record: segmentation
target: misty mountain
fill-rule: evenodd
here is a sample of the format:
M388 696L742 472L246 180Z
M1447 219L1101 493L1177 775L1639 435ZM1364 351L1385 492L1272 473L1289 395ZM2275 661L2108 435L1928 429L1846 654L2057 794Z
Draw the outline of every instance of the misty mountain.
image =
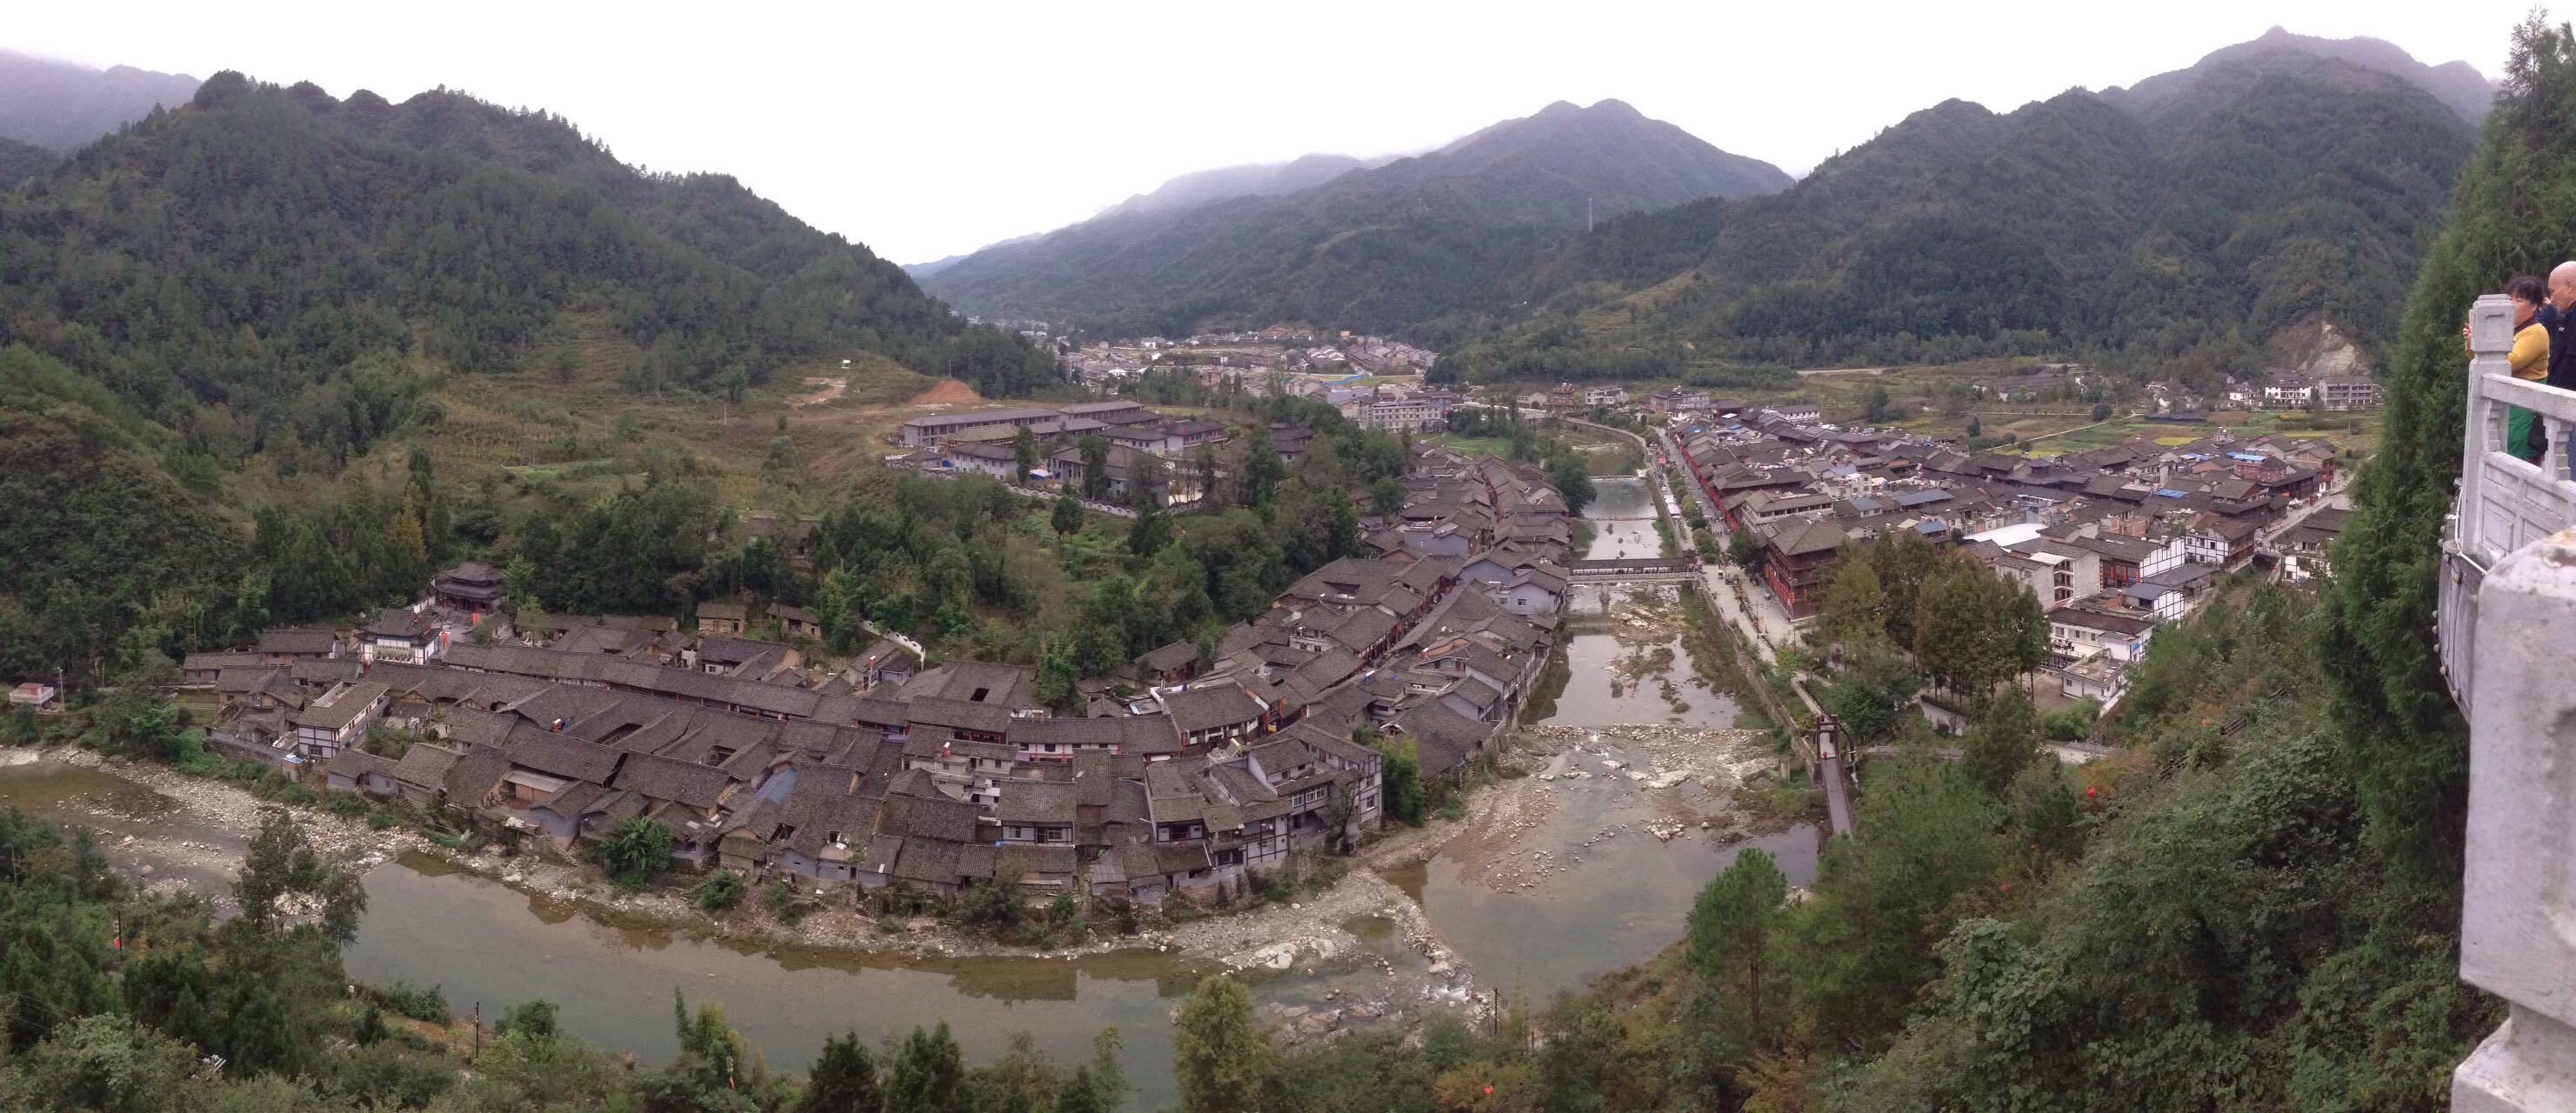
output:
M1364 160L1340 154L1310 154L1286 163L1226 167L1177 175L1149 193L1138 194L1095 215L1100 217L1181 209L1228 197L1281 195L1320 185L1350 171L1385 165L1391 158Z
M2116 87L2102 91L2105 98L2124 107L2146 108L2178 94L2220 67L2249 65L2258 70L2299 70L2305 58L2329 58L2400 79L2428 92L2473 125L2483 119L2496 93L2495 84L2464 61L2454 61L2435 66L2423 64L2394 44L2364 36L2337 40L2294 34L2276 25L2257 39L2215 50L2191 67L2147 78L2124 90Z
M2426 91L2387 73L2313 54L2272 54L2197 67L2191 81L2160 85L2161 97L2107 96L2076 90L2002 115L1960 100L1928 108L1822 165L1785 193L1737 201L1707 201L1618 220L1497 280L1502 293L1418 330L1461 349L1455 366L1469 374L1567 378L1672 374L1716 362L1915 362L2046 351L2161 361L2172 370L2249 369L2272 339L2327 321L2372 351L2392 336L2421 252L2476 137L2455 111Z
M1502 122L1432 153L1342 172L1323 183L1276 196L1236 196L1179 209L1114 212L1018 245L981 251L926 277L925 287L969 311L991 316L1083 320L1169 332L1206 317L1252 320L1294 318L1374 329L1437 315L1498 270L1526 260L1597 218L1662 208L1701 198L1751 196L1787 188L1790 176L1769 164L1727 153L1616 100L1585 108L1559 102L1530 117Z
M174 107L186 103L200 84L196 78L119 66L104 70L0 50L0 137L65 153L149 114L155 107Z

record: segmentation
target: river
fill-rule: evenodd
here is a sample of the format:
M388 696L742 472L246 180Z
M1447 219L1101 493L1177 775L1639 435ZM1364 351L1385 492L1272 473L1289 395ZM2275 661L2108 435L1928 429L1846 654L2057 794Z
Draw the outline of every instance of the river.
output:
M1067 958L926 959L729 945L652 926L603 922L550 899L453 871L433 858L405 855L368 874L369 911L344 963L357 980L441 985L460 1014L479 1004L488 1019L512 1002L541 997L561 1005L566 1025L589 1041L659 1061L674 1052L670 993L723 1004L728 1018L779 1070L802 1070L825 1037L850 1029L875 1038L946 1018L971 1058L997 1054L1020 1031L1062 1062L1082 1058L1101 1026L1118 1025L1138 1109L1173 1103L1169 1012L1207 967L1172 954L1140 950ZM1387 876L1419 902L1479 983L1531 1002L1655 954L1680 936L1693 895L1741 849L1693 829L1666 843L1643 830L1647 820L1705 801L1701 784L1651 791L1621 776L1552 781L1553 811L1513 847L1520 854L1542 851L1568 867L1530 888L1505 893L1471 879L1449 853ZM1677 634L1622 625L1637 599L1585 588L1566 641L1573 676L1548 722L1601 728L1570 761L1605 770L1604 759L1647 767L1622 725L1732 726L1736 703L1701 680ZM239 836L204 831L155 793L103 771L31 766L0 768L0 800L103 829L111 845L130 832L238 851ZM1321 1005L1325 993L1384 995L1375 956L1420 968L1422 959L1391 934L1356 925L1371 950L1256 980L1255 1001ZM1587 556L1653 551L1651 491L1636 478L1605 478L1588 513L1600 530ZM1760 838L1796 885L1813 878L1817 841L1811 826ZM164 867L158 876L220 893L222 873L200 864Z
M1389 879L1413 895L1481 982L1535 1004L1604 973L1651 958L1682 935L1695 894L1749 844L1771 851L1792 885L1812 882L1819 848L1817 829L1804 824L1742 844L1690 829L1667 843L1644 831L1647 821L1716 804L1696 782L1657 792L1624 777L1595 775L1546 785L1556 810L1516 843L1519 859L1563 863L1534 887L1505 892L1469 876L1468 863L1446 850L1424 864L1389 872ZM1740 706L1701 677L1687 646L1673 627L1674 589L1578 588L1573 594L1563 635L1571 678L1545 723L1595 728L1585 746L1627 767L1645 768L1650 760L1619 728L1662 726L1732 728ZM1585 559L1658 554L1653 491L1645 479L1596 477L1596 499L1583 511L1596 530ZM1573 758L1596 773L1609 771L1598 753Z
M1654 526L1657 516L1653 493L1647 481L1631 476L1595 477L1595 497L1585 508L1582 516L1593 524L1594 537L1579 559L1611 559L1626 556L1656 556L1661 554L1661 539Z

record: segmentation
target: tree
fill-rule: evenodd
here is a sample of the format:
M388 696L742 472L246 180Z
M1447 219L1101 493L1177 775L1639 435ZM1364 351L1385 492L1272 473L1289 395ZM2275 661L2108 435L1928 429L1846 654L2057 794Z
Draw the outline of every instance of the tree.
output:
M1416 746L1411 738L1389 738L1369 726L1354 729L1353 742L1373 748L1381 755L1381 800L1384 817L1419 827L1423 822L1427 804L1427 791L1422 781Z
M670 828L661 822L637 817L622 821L602 844L602 860L609 873L622 885L631 888L641 888L669 866L673 839Z
M1370 488L1371 508L1376 517L1391 518L1402 510L1405 491L1401 483L1395 477L1381 477L1372 483Z
M1364 539L1356 510L1347 493L1336 491L1330 498L1332 512L1329 521L1325 550L1328 559L1357 555L1364 548Z
M1963 743L1961 765L1968 777L1991 794L1999 797L2036 755L2039 738L2036 710L2017 685L2004 685L1980 700L1973 716L1973 724Z
M1895 413L1887 387L1883 384L1873 383L1865 390L1862 402L1864 423L1879 424L1888 421Z
M1270 1049L1254 1026L1249 994L1242 984L1222 974L1205 977L1180 1007L1174 1028L1174 1063L1180 1113L1238 1113L1258 1108L1269 1075Z
M1578 515L1593 500L1595 492L1586 461L1578 455L1570 452L1559 455L1548 467L1546 474L1551 485L1555 487L1564 500L1570 514Z
M1897 1029L1911 1007L1917 990L1938 968L1930 950L1963 894L1993 888L1995 876L2012 858L1992 802L1956 766L1924 756L1873 764L1870 784L1857 803L1856 830L1828 842L1811 896L1793 916L1792 994L1824 1038L1874 1045Z
M1135 518L1131 521L1126 540L1126 547L1131 554L1138 557L1151 557L1171 543L1174 533L1170 517L1154 505L1148 503L1139 507Z
M1275 490L1285 477L1284 464L1267 443L1257 443L1247 447L1239 481L1238 502L1256 509L1266 509Z
M1055 499L1050 515L1050 526L1059 536L1079 532L1084 526L1084 509L1072 495L1066 494Z
M354 940L367 899L356 870L346 861L323 854L311 845L300 823L282 808L264 808L259 831L250 840L243 864L237 871L233 891L245 919L265 934L281 931L286 914L279 900L293 893L315 898L321 906L319 929L325 937L344 945Z
M1034 693L1040 704L1060 715L1071 715L1083 709L1086 702L1077 687L1079 675L1073 642L1061 637L1042 639L1039 645Z
M1886 598L1880 612L1889 639L1902 648L1914 645L1914 626L1922 586L1941 565L1940 553L1918 532L1907 530L1871 541L1866 550Z
M886 1106L873 1055L854 1032L846 1032L840 1037L827 1038L808 1075L806 1087L796 1105L796 1113L877 1113Z
M532 595L519 597L513 601L511 621L520 638L533 642L542 642L549 634L549 618L538 599Z
M1727 560L1748 574L1758 573L1764 558L1764 547L1749 527L1730 531L1727 543Z
M1026 483L1031 472L1039 468L1040 456L1038 446L1033 432L1028 426L1021 426L1015 430L1012 442L1016 471L1011 480L1014 484Z
M1078 455L1083 471L1081 490L1084 498L1099 502L1107 488L1108 480L1109 443L1103 438L1094 434L1081 436L1076 443Z
M884 1077L884 1108L890 1113L968 1113L971 1107L965 1085L961 1051L944 1018L930 1033L915 1025L902 1043Z
M1920 590L1914 625L1914 649L1926 672L1942 685L1975 698L1999 682L2035 668L2045 657L2048 625L2036 599L2027 590L1968 559L1944 560Z
M2097 423L2108 421L2112 414L2112 408L2108 402L2096 402L2091 409L2091 419Z
M1742 1004L1748 1034L1762 1033L1765 1004L1782 993L1777 976L1772 976L1772 939L1784 917L1788 884L1771 853L1757 847L1742 849L1728 868L1702 890L1692 907L1686 939L1686 954L1692 969L1701 977L1720 984Z
M1884 623L1881 612L1887 597L1871 561L1869 548L1846 543L1832 567L1831 580L1823 597L1821 629L1829 643L1847 649L1884 636Z
M1853 742L1867 741L1885 734L1908 716L1910 705L1921 684L1903 654L1882 640L1872 640L1846 656L1844 669L1821 696L1824 704L1837 717Z

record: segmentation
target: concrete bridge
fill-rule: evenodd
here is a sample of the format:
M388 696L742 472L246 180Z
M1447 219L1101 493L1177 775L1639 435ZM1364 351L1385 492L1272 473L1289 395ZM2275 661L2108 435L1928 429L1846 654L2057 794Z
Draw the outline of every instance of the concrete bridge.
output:
M2576 485L2569 480L2568 447L2576 434L2576 393L2510 377L2507 361L2514 321L2508 299L2489 294L2472 309L2463 464L2455 509L2444 536L2436 631L2444 673L2470 726L2469 807L2460 960L2461 978L2508 1001L2509 1017L2453 1074L2452 1108L2463 1113L2519 1113L2576 1108L2576 911L2576 744L2576 685L2567 684L2565 658L2576 617ZM2506 452L2507 407L2529 409L2546 428L2549 447L2537 467Z
M1652 583L1692 583L1698 576L1699 562L1691 558L1633 557L1573 561L1568 568L1570 583L1577 586Z

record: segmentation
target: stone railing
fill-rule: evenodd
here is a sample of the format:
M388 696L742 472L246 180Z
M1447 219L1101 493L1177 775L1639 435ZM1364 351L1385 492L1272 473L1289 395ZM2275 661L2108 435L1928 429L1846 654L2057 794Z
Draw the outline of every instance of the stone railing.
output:
M2472 726L2460 976L2509 1002L2509 1018L2454 1073L2451 1107L2463 1113L2508 1113L2576 1109L2576 806L2576 683L2569 682L2568 650L2576 647L2576 528L2576 484L2568 480L2566 447L2576 435L2576 394L2509 378L2503 354L2510 342L2511 310L2503 297L2487 297L2473 311L2467 435L2458 505L2446 538L2439 631L2445 672ZM2507 405L2533 410L2546 424L2551 446L2538 467L2503 451Z
M2457 501L2444 538L2445 559L2440 575L2438 639L2444 671L2458 705L2474 716L2471 682L2475 672L2480 589L2485 577L2507 554L2576 523L2576 482L2569 482L2568 447L2576 432L2576 394L2511 377L2506 358L2514 328L2510 301L2491 294L2478 300L2471 314L2471 359L2466 387L2466 432ZM2515 457L2505 449L2509 407L2534 411L2550 442L2545 459L2538 466Z

